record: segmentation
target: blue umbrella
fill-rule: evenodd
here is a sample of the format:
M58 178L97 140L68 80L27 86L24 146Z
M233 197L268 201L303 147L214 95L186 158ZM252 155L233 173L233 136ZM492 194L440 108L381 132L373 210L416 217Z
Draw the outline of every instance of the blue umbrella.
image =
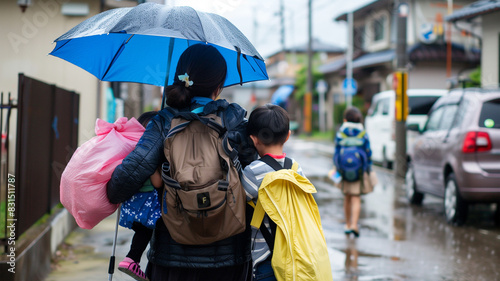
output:
M294 86L292 85L282 85L272 94L271 99L271 103L277 105L281 105L287 102L289 96L290 96L294 89Z
M248 82L268 79L264 60L245 36L231 23L227 19L215 14L199 12L190 7L174 7L151 3L144 3L132 8L121 8L110 10L89 18L55 40L56 46L50 54L79 66L103 81L135 82L160 86L172 85L178 60L183 51L192 44L208 44L216 47L226 60L228 71L224 86L228 86Z

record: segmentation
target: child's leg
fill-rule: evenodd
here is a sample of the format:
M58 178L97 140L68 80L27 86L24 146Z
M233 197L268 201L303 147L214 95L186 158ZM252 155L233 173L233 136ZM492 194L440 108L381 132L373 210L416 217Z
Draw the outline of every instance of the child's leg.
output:
M147 247L148 244L152 236L153 230L139 223L134 222L132 228L135 232L131 243L131 247L129 252L127 256L139 264L143 253Z
M351 203L352 207L351 216L351 229L358 230L358 222L360 214L361 205L361 201L360 196L351 196Z
M345 217L346 227L347 229L351 229L352 225L351 224L351 212L352 208L351 201L352 196L347 194L345 194L344 197L344 207Z

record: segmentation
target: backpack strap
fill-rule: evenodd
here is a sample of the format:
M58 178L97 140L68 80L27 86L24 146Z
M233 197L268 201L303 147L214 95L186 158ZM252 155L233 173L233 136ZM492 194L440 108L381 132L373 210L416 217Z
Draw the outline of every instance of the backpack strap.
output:
M259 200L257 200L257 204L255 207L254 214L251 222L251 226L258 227L262 234L270 250L272 256L274 246L276 231L277 226L275 222L270 219L266 214ZM272 156L266 155L258 159L271 167L276 171L284 169L290 169L294 168L295 171L297 171L298 164L293 162L290 158L286 157L285 158L284 166L281 166ZM264 217L268 217L269 225L270 223L271 233L269 230L262 222L263 222Z
M360 139L364 137L366 133L366 131L364 130L362 131L357 135L354 137ZM343 138L348 138L351 136L349 136L343 132L339 132L340 136Z
M282 166L272 157L268 155L262 156L259 160L265 163L271 167L276 171L283 169L291 169L293 165L293 161L290 158L286 157L285 158L284 166Z
M234 149L229 149L229 141L227 135L227 130L224 126L223 113L217 115L221 118L221 125L212 118L198 115L197 113L185 111L181 111L168 107L167 109L172 116L172 118L181 118L187 121L180 124L169 130L166 136L168 138L183 130L193 121L197 120L214 130L218 133L220 138L222 138L223 150L230 158L238 173L241 173L242 168L238 156L238 152ZM162 178L164 182L174 188L179 189L181 188L178 182L170 178L166 172L162 172ZM230 180L230 174L228 169L225 182L224 180L219 181L219 190L223 191L227 191ZM165 162L162 167L162 171L169 171L169 163Z
M171 128L166 137L170 137L174 135L178 132L182 130L187 127L188 124L192 121L197 120L201 122L216 131L221 137L225 134L227 130L224 127L224 126L218 123L214 120L211 118L200 116L198 114L191 112L176 112L178 113L174 115L174 118L180 118L184 119L188 121L180 124L173 128Z

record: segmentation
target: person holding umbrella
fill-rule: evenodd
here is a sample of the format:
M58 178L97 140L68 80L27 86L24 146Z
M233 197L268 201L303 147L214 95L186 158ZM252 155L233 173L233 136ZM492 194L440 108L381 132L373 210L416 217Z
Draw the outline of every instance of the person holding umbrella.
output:
M237 104L230 104L225 100L217 99L223 87L227 72L226 61L216 48L207 44L194 44L186 49L179 58L174 78L174 83L166 88L167 105L180 111L193 112L203 115L222 112L226 123L230 123L234 129L228 131L229 141L232 147L237 149L240 161L243 168L256 158L255 149L249 142L246 132L247 119L245 119L246 111ZM183 245L174 241L162 220L158 220L151 243L151 248L148 254L149 263L146 270L146 274L150 280L250 280L251 272L250 229L249 225L244 232L207 245ZM164 162L163 146L164 138L170 128L170 120L157 116L149 124L143 136L134 149L115 170L110 181L107 186L107 195L110 203L121 203L128 199L140 189L143 182L153 174L158 166Z

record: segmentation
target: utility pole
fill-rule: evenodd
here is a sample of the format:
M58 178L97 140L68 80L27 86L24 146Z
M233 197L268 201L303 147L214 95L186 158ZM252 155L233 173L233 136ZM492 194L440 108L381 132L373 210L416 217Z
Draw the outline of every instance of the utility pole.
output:
M447 50L446 54L447 54L446 58L447 74L447 78L450 78L452 73L452 45L451 41L452 33L452 27L451 22L447 22L446 31L446 36ZM453 0L447 0L448 11L447 11L450 16L453 12Z
M353 13L352 11L347 14L348 24L348 41L347 39L348 44L347 48L346 65L346 78L348 81L352 81L353 77L353 70L352 66L353 56ZM352 96L350 93L346 94L346 104L347 108L352 107ZM348 86L349 88L350 86L350 82Z
M253 43L255 47L257 43L257 31L258 27L257 16L257 7L255 4L253 7ZM254 100L255 102L257 101L256 94L256 83L251 83L251 102L253 106L257 106L257 104L253 104Z
M283 0L280 0L280 16L281 32L280 30L281 36L281 45L283 53L285 53L285 24L284 9L284 5Z
M395 129L396 147L395 164L394 171L396 177L403 178L405 177L407 165L406 144L406 119L408 112L408 99L407 95L408 75L406 65L407 67L407 19L409 12L409 6L406 0L400 0L396 7L397 23L396 59L397 61L397 68L394 74L394 82L396 98L396 108L396 124Z
M312 68L312 60L313 56L312 43L312 0L308 0L308 47L307 54L308 58L307 73L307 86L306 93L304 97L304 131L308 134L312 132L312 91L313 87Z

